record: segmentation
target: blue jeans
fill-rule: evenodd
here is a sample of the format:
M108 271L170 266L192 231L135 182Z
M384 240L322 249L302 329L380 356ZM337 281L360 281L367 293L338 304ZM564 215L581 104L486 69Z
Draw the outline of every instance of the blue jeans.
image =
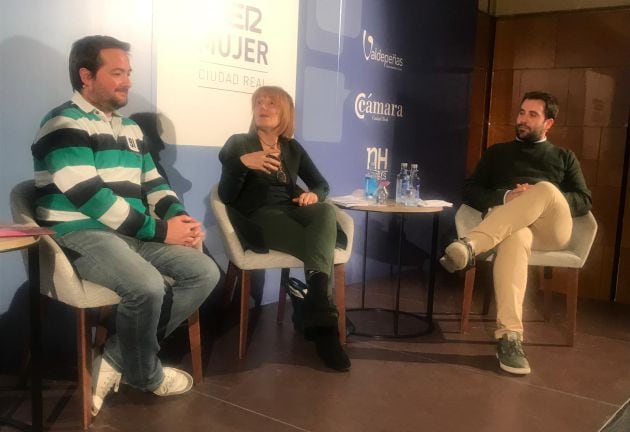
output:
M55 239L66 250L77 272L82 278L109 288L116 292L121 298L115 318L116 332L107 339L103 355L112 366L122 373L125 382L142 390L151 391L159 386L164 377L160 361L157 356L159 349L159 337L167 336L199 307L217 285L220 275L218 267L212 259L193 248L140 240L104 230L87 230L68 233ZM168 276L175 281L171 284L167 284L163 276Z

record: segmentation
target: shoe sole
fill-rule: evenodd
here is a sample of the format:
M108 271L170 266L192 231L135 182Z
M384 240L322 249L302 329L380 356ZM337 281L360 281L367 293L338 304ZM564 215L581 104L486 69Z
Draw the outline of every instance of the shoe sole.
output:
M333 371L342 373L347 372L349 372L351 368L351 365L347 365L349 366L343 368L339 367L334 367L330 365L326 364L325 365L326 367Z
M175 392L170 392L166 394L159 394L152 392L155 395L161 397L166 397L182 395L187 393L191 390L193 386L191 385L189 386L188 386L183 390Z
M450 273L453 273L461 269L456 266L452 260L445 255L441 258L440 258L439 262L445 270L446 270Z
M499 360L499 364L501 369L507 372L518 375L526 375L531 373L531 368L516 368L506 365ZM498 355L497 358L498 360Z

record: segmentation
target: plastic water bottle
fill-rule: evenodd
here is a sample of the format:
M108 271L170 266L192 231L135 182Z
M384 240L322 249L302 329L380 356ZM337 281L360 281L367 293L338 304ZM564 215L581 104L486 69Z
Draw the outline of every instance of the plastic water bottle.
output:
M404 204L405 199L404 196L409 186L409 178L408 163L401 163L401 169L396 179L396 191L395 198L396 204Z
M371 199L375 197L375 193L378 186L378 178L374 162L370 162L369 168L366 172L365 177L365 194L366 198Z
M411 206L416 206L420 200L420 178L418 168L418 164L411 164L409 187L409 191L407 195L406 194L407 201L404 205Z

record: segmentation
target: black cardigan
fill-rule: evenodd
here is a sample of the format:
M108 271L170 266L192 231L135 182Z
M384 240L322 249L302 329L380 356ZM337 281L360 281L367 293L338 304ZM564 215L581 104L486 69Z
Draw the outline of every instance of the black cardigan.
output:
M262 150L262 146L256 134L233 134L227 141L219 153L219 159L222 164L222 170L218 190L219 196L228 208L228 215L244 248L261 253L267 252L268 248L263 239L261 229L249 215L261 207L269 205L294 205L290 199L298 196L304 191L296 185L298 177L303 180L311 192L316 193L319 202L323 202L328 195L329 185L302 146L294 139L285 139L281 140L283 165L289 180L286 202L277 202L278 196L272 189L278 187L275 176L247 168L240 159L241 155ZM338 229L338 242L345 247L347 240L344 233Z

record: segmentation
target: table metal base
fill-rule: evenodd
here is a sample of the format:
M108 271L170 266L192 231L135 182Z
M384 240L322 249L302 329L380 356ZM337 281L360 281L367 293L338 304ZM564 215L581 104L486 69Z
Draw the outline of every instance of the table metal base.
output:
M365 333L360 331L357 322L361 321L354 319L355 329L351 334L358 336L366 337L374 339L399 339L412 338L429 334L434 330L434 324L430 318L415 313L393 310L395 309L377 308L353 308L345 310L348 313L385 313L393 315L392 333ZM422 322L425 324L421 329L410 333L399 333L399 318L400 314Z
M397 285L395 297L395 309L375 308L365 308L367 254L368 222L369 211L365 211L365 218L362 283L361 290L361 307L347 309L347 312L368 311L379 313L388 313L393 314L393 333L365 333L356 331L352 334L356 335L368 337L376 339L386 339L411 338L428 334L432 332L434 328L433 319L433 307L437 253L437 248L439 225L439 212L432 212L432 228L427 295L427 309L424 315L413 313L400 311L400 298L402 269L401 254L405 222L405 213L400 213L400 221L397 263L398 270L397 281ZM411 317L426 324L422 328L412 333L399 334L398 323L399 314Z

